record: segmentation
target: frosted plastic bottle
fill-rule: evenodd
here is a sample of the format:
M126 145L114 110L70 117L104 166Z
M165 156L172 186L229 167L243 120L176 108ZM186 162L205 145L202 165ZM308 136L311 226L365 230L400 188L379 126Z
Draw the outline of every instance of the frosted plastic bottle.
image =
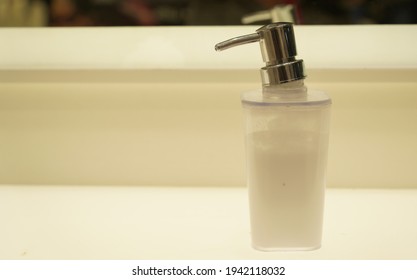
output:
M301 80L290 82L281 86L265 87L262 92L251 92L242 95L242 102L245 115L247 170L247 178L249 193L252 239L253 247L262 250L304 250L320 248L321 244L325 183L325 177L328 143L330 111L330 98L322 92L307 91Z
M324 92L309 90L304 86L304 70L303 61L295 59L296 49L292 23L274 23L258 29L257 33L232 39L216 45L218 50L249 42L260 41L264 60L268 65L260 70L263 84L262 89L242 94L242 102L245 119L245 134L247 169L247 181L249 192L250 213L252 244L254 248L265 251L286 250L313 250L321 247L325 186L331 100Z

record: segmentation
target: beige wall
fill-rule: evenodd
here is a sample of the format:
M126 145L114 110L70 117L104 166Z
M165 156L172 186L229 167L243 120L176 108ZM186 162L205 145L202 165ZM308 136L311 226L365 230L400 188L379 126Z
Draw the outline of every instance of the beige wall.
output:
M2 72L3 81L0 85L0 184L53 184L148 185L207 185L211 186L244 185L244 157L242 123L239 96L242 91L258 88L258 71L245 70L206 71L202 70L164 71L138 71L53 71L47 72L14 71ZM416 70L348 70L314 70L309 72L308 86L325 90L333 97L333 106L328 175L328 187L369 188L417 188L417 74Z

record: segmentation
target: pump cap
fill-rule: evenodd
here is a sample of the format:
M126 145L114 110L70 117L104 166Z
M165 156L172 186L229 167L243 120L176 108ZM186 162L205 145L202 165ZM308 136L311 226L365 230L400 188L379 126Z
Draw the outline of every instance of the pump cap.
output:
M215 48L218 51L224 50L228 48L244 44L259 41L263 59L266 64L261 70L262 81L264 86L275 85L297 80L303 79L307 76L305 74L303 60L297 60L295 57L297 54L293 23L279 22L266 25L258 29L255 33L234 38L227 40L216 45Z

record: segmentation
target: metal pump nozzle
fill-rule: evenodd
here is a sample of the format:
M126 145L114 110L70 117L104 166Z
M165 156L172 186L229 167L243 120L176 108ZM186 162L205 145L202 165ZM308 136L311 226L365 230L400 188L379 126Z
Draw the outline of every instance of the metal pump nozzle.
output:
M303 60L298 60L294 57L297 55L294 32L292 23L272 23L264 26L255 31L256 33L233 38L220 43L216 44L215 49L218 51L224 50L236 46L259 41L263 59L266 64L261 70L262 81L265 86L280 84L305 78Z

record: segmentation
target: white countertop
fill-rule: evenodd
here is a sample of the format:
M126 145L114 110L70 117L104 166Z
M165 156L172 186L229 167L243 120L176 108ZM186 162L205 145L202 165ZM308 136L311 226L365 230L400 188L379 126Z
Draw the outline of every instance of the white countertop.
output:
M323 245L320 250L308 252L260 252L251 248L246 189L241 187L152 187L56 186L14 186L2 185L0 189L0 259L417 259L417 189L401 190L327 189Z

